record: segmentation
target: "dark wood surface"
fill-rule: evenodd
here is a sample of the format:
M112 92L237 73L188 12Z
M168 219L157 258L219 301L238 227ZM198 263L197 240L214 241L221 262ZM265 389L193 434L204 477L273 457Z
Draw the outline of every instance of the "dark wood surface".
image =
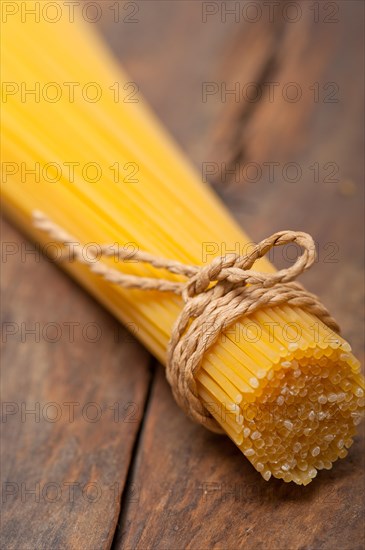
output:
M277 480L265 483L229 440L216 436L191 423L175 405L162 370L117 322L49 261L30 254L22 258L21 252L33 248L7 221L2 223L2 240L19 248L2 266L2 318L8 331L17 326L20 331L3 339L3 402L7 403L3 420L3 503L2 548L27 549L60 548L85 549L237 549L364 549L363 478L364 436L359 435L347 458L303 489ZM302 15L294 24L286 21L285 3L280 5L272 23L266 10L258 22L250 23L241 9L238 23L230 16L224 24L220 12L202 22L203 2L139 2L138 24L115 23L104 1L100 29L116 55L175 138L201 172L206 162L215 163L216 172L208 179L252 238L257 240L281 228L308 230L318 243L319 262L303 279L307 287L321 296L339 321L357 356L363 359L363 198L363 3L355 1L319 3L318 24L308 2L300 3ZM249 82L263 90L260 100L250 102L244 94L239 101L216 94L202 101L202 88L204 81L245 91ZM294 81L303 94L296 103L282 97ZM46 336L21 339L26 327L46 332ZM288 162L303 174L295 183ZM40 413L24 415L23 408L32 409L40 403ZM74 323L77 346L70 336L70 323ZM275 167L275 180L271 181L267 163ZM272 102L268 94L269 82L275 93ZM240 173L225 176L224 167ZM285 262L280 256L273 258L279 267ZM263 171L261 177L255 177L256 165ZM56 411L62 418L52 423Z

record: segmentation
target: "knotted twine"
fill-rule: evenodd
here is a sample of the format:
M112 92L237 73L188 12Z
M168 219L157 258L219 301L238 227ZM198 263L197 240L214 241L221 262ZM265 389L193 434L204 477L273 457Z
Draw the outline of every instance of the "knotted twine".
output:
M32 214L34 226L46 232L58 242L69 248L72 258L89 267L90 271L101 276L108 281L126 288L172 292L182 297L184 305L173 327L167 350L166 375L176 401L189 417L214 432L219 433L223 431L200 400L194 376L200 367L204 356L219 338L220 334L241 318L249 315L264 307L286 304L299 307L316 316L332 330L339 332L339 327L317 296L307 291L293 280L302 272L312 266L316 258L315 246L312 237L305 232L280 231L261 241L246 255L229 254L214 258L212 262L205 266L187 265L174 260L161 258L140 250L132 251L118 247L117 251L110 245L100 245L99 254L106 257L114 256L120 260L145 263L157 268L185 277L185 281L174 281L163 278L153 278L131 275L111 268L94 256L85 257L82 244L38 210ZM302 253L291 267L272 273L257 272L251 269L255 262L267 254L273 247L286 245L294 242L302 248Z

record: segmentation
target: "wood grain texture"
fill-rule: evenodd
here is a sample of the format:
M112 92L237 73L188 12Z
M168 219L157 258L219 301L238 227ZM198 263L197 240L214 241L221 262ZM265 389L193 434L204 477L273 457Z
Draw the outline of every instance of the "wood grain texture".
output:
M2 299L2 458L2 548L10 549L89 548L110 548L119 512L121 496L128 471L135 441L143 415L150 377L148 354L118 323L69 278L37 252L19 233L3 221L2 232L3 257Z
M295 25L287 26L276 45L275 51L263 81L277 84L273 103L266 95L248 112L245 102L235 103L231 118L222 111L220 127L225 137L217 139L212 154L218 157L222 149L222 142L230 144L222 161L226 163L227 169L238 170L240 175L227 178L227 182L217 179L214 184L247 231L258 240L270 233L284 228L308 231L318 244L318 265L302 278L308 289L320 294L323 300L340 320L344 336L350 339L357 355L364 359L364 328L362 312L358 305L363 296L364 234L363 208L364 196L364 169L361 152L364 148L364 134L359 119L363 117L364 82L357 82L355 75L361 73L364 59L362 46L364 42L363 5L357 2L339 2L338 24L312 24L310 10L303 11L303 18ZM282 91L288 83L295 83L302 94L302 99L295 103L284 101ZM240 73L240 62L231 57L232 77L227 76L227 81L248 82L245 72ZM236 49L246 50L249 45L243 32ZM279 267L284 264L282 254L277 254L274 259ZM257 179L254 167L250 172L249 165L261 167L262 172ZM241 175L249 174L254 181L248 182ZM274 177L270 180L268 164L274 172ZM320 90L316 96L313 87Z
M31 415L22 423L20 413L9 414L4 427L5 480L17 483L6 490L18 490L18 496L7 495L4 510L3 546L7 548L140 549L288 549L359 549L364 547L364 526L362 501L364 441L363 432L357 439L347 458L303 489L274 480L264 482L229 439L214 435L189 421L174 403L161 367L157 370L144 412L150 378L147 354L122 332L115 342L116 323L47 260L21 262L17 253L5 263L3 320L18 323L79 322L81 327L92 321L101 326L103 335L97 345L79 339L73 344L64 339L52 344L44 338L35 344L31 336L22 344L19 335L9 336L4 352L5 401L19 403L78 402L103 404L102 420L90 424L75 410L75 422L69 423L66 415L58 422L33 422ZM309 231L318 242L319 262L302 280L309 289L319 294L339 321L356 354L363 357L363 322L359 305L363 299L362 267L363 91L359 76L363 73L363 5L359 2L338 2L338 24L323 23L326 13L321 3L318 23L313 22L314 13L302 2L302 18L291 25L282 16L286 3L282 2L272 23L265 14L255 23L229 16L224 23L219 12L202 23L202 1L138 2L138 24L114 23L110 3L102 0L103 12L100 28L119 60L203 176L205 163L212 162L217 172L207 176L240 223L256 241L283 227ZM251 82L263 89L262 97L254 102L221 95L222 84L231 89L238 82L240 92ZM137 423L113 422L113 411L108 408L115 403L137 403ZM21 483L42 489L51 481L63 487L61 500L48 502L55 494L49 486L50 498L21 495ZM303 97L298 103L282 99L282 88L289 82L299 83ZM302 177L295 184L283 176L284 166L292 161L302 170ZM95 481L102 494L93 504L78 488ZM21 245L25 240L5 224L3 239ZM208 82L217 83L219 92L202 101L202 86ZM331 90L323 87L330 82L337 84L336 103L323 102ZM75 481L74 502L70 502L69 489L61 484ZM271 182L265 163L275 163L275 179ZM268 83L275 83L274 102L267 97ZM263 175L255 180L251 167L260 166ZM289 261L278 254L273 259L279 267ZM318 81L319 100L315 102L312 87ZM311 165L318 163L318 183ZM119 409L122 417L134 411ZM339 170L330 178L335 163ZM137 437L143 411L143 426Z

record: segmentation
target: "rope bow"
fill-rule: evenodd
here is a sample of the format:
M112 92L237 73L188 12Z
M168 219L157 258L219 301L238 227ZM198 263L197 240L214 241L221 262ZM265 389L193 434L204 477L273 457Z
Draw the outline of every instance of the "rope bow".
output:
M173 327L167 350L166 375L178 404L193 420L218 433L223 431L200 400L194 376L201 364L205 354L217 341L221 333L241 318L265 307L287 304L300 307L317 317L334 331L339 332L339 327L317 296L308 292L293 280L314 263L316 256L314 241L310 235L304 232L284 231L278 232L260 242L246 255L229 254L216 258L207 266L188 265L172 260L160 258L141 250L130 251L120 247L116 252L111 245L101 245L99 251L104 257L113 256L124 261L141 262L185 277L185 281L172 281L168 279L137 276L121 272L108 266L95 257L86 259L81 244L41 212L35 211L33 215L33 225L57 241L70 248L72 258L88 266L91 271L111 282L123 287L174 293L182 297L184 305ZM302 248L302 253L291 267L272 273L257 272L251 269L257 260L267 254L273 247L286 245L294 242Z

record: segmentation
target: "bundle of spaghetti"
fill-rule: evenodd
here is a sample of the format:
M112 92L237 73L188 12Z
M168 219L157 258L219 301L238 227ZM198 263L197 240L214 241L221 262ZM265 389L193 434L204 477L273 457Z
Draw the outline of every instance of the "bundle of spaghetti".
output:
M24 23L16 13L2 26L7 48L2 51L3 80L3 205L10 218L47 251L54 241L48 233L34 226L33 211L42 211L81 244L86 255L96 243L141 249L160 257L171 258L186 264L201 265L240 246L242 254L250 249L250 241L209 188L203 183L148 109L140 94L130 97L131 82L114 61L94 31L81 22L69 23L63 18L56 23L29 21ZM304 308L285 305L263 308L239 320L227 329L207 352L195 374L198 396L208 412L267 481L272 476L301 484L308 484L322 468L329 469L337 459L345 457L364 409L364 383L359 364L346 341ZM124 288L102 278L80 262L68 260L61 265L122 322L134 327L136 336L162 363L166 363L166 351L173 325L183 306L181 298L173 294ZM102 260L106 265L122 272L145 277L160 277L161 273L150 265L137 262L117 262L110 257ZM255 264L256 271L274 273L274 267L264 257ZM63 249L62 243L52 244L53 256ZM164 272L164 278L179 281L179 275ZM90 97L91 82L98 96Z

